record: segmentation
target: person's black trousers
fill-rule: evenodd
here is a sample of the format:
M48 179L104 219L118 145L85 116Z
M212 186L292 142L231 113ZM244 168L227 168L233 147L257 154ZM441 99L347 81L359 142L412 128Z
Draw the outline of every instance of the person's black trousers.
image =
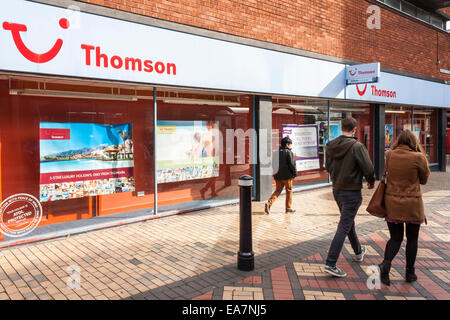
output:
M404 228L405 223L397 223L387 222L388 227L390 232L390 238L387 243L386 246L384 258L385 261L391 262L397 254L401 246L403 240L405 227ZM407 240L406 247L406 268L413 268L415 263L418 247L418 239L420 227L420 224L406 223L406 236Z
M334 237L331 244L326 261L326 265L333 267L335 266L341 252L346 237L348 236L350 242L355 254L359 254L362 252L360 243L356 233L354 220L358 210L362 202L362 197L361 190L343 190L333 189L333 195L341 213L340 219L335 236Z

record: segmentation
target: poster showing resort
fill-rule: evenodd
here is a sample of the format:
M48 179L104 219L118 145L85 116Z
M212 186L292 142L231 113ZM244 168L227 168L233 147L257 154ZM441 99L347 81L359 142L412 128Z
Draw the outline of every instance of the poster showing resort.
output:
M215 177L219 176L219 158L217 155L219 151L217 143L219 139L216 136L218 132L219 125L218 121L157 121L157 183L164 183L207 178Z
M132 128L132 124L116 124L112 125L87 123L64 123L42 122L40 126L40 202L79 198L89 196L104 195L135 190L134 181L134 170Z

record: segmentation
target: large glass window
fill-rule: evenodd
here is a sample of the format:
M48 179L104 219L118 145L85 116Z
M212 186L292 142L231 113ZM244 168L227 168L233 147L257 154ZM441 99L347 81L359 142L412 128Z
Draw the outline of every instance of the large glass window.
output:
M428 163L436 163L437 159L436 137L437 131L437 113L436 109L420 107L400 106L386 105L385 127L386 129L385 144L386 150L390 148L392 144L397 138L401 131L407 129L412 131L418 139L427 155Z
M436 109L428 108L424 108L414 107L414 111L413 115L414 119L414 124L413 131L416 136L419 140L423 148L426 153L429 163L437 163L436 133L437 135L437 113Z
M152 207L154 194L152 161L153 163L153 111L152 90L147 91L124 87L83 86L78 83L54 83L48 82L44 85L36 82L13 80L10 85L7 81L0 82L0 130L1 152L1 199L20 193L31 194L41 202L43 209L42 225ZM146 99L138 99L139 94Z
M158 205L160 211L183 208L181 203L211 199L218 200L227 200L237 198L239 194L238 183L239 176L245 174L252 175L253 154L252 137L252 97L247 95L220 94L181 90L158 90L157 153Z
M285 136L290 136L293 141L293 151L296 156L298 175L294 180L294 184L328 181L328 175L324 166L324 146L326 139L328 112L328 101L324 100L304 99L288 99L280 97L274 97L273 101L272 122L272 152L279 149L281 139ZM306 144L302 142L308 134L310 141Z
M350 116L356 119L358 124L356 135L358 141L364 144L368 151L371 159L373 159L373 116L372 114L373 110L369 104L361 103L337 102L331 102L330 123L330 141L342 134L340 127L341 120Z
M407 106L400 106L386 105L385 114L385 150L390 149L393 143L397 138L401 131L406 129L413 130L412 125L412 108Z
M373 152L372 121L371 109L369 104L359 103L340 102L314 99L292 99L280 97L274 97L273 101L272 122L273 133L272 136L272 146L273 152L279 148L281 138L287 135L292 135L294 144L293 149L296 156L297 162L298 175L293 182L296 184L315 183L328 181L328 174L324 166L325 149L326 143L336 138L342 134L340 127L341 120L349 116L354 117L358 122L357 139L366 146L371 157ZM313 130L317 136L317 139L308 140L309 144L305 145L305 136L310 135Z
M252 164L254 160L252 138L252 97L248 95L239 95L179 90L157 90L157 122L156 151L154 142L154 112L153 89L146 87L111 87L64 82L40 84L32 81L14 80L10 85L8 81L0 81L0 113L1 171L0 200L19 193L31 194L41 202L44 213L41 225L63 222L122 212L152 212L154 205L155 177L158 185L158 204L160 211L194 208L201 205L205 199L224 200L235 199L239 196L238 177L244 174L252 175ZM157 154L157 173L154 169L154 154L155 150Z

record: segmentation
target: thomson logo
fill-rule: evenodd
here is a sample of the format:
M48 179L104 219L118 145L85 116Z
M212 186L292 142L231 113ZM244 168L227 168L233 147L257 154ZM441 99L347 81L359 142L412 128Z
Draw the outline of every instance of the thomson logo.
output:
M351 76L353 77L358 74L359 75L372 75L376 74L376 71L374 70L363 71L359 70L356 68L353 70L349 70L350 77Z
M104 53L99 45L95 46L82 43L80 45L81 53L84 57L85 65L87 67L93 66L97 67L121 70L150 73L163 74L175 76L177 72L176 64L171 62L165 62L153 59L137 57L122 56ZM63 45L63 40L58 38L51 48L47 52L41 53L34 52L27 47L22 38L21 32L27 32L28 28L25 24L14 23L5 21L2 25L4 30L10 31L15 45L24 58L34 63L41 64L46 63L54 59L59 53ZM63 29L69 29L70 25L69 19L64 18L59 19L59 26Z
M60 51L63 44L63 40L57 39L55 43L51 49L45 53L39 54L32 51L26 46L21 37L20 32L27 32L27 26L23 24L12 23L4 21L3 24L3 29L11 32L14 42L17 48L22 55L27 59L32 62L37 63L45 63L50 61L55 58ZM60 28L67 29L69 28L69 21L65 18L61 18L59 21Z
M395 91L380 89L378 89L375 85L371 85L371 90L372 96L377 97L383 97L390 98L394 99L397 98L397 92ZM360 96L364 96L366 94L368 86L366 83L363 89L360 89L358 85L356 85L356 89L358 93Z

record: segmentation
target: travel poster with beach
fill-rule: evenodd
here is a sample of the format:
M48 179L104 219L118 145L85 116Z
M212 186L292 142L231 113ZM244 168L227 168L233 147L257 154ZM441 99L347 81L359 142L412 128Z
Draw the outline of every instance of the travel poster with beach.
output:
M217 135L219 128L219 121L157 121L157 183L164 183L209 178L219 176L219 152Z
M121 124L67 123L40 122L40 202L79 198L89 196L104 195L135 190L134 179L134 169L132 131L132 124Z

